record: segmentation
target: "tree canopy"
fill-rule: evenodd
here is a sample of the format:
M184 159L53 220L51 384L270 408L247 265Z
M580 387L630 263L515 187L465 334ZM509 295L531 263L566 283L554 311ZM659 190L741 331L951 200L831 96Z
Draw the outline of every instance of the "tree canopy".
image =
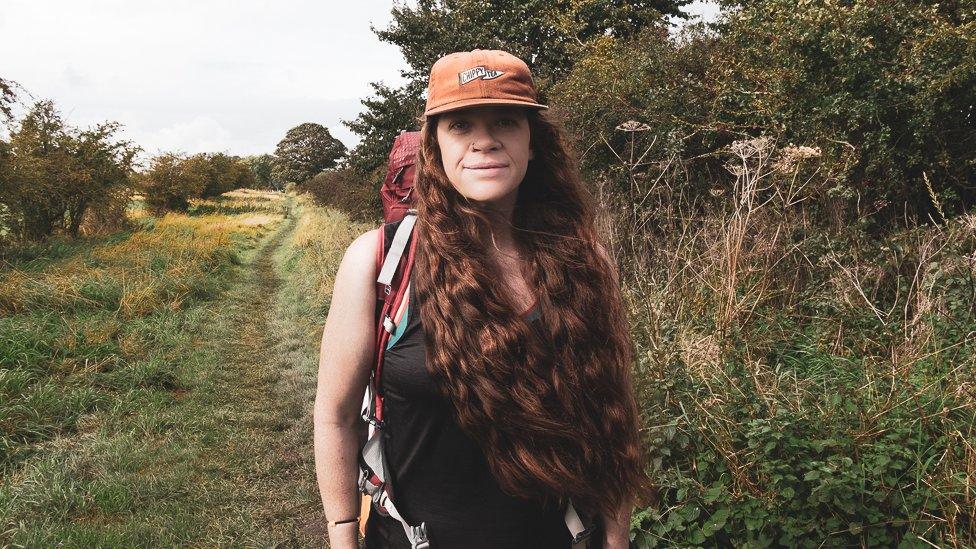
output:
M302 184L324 170L332 168L347 154L344 144L332 136L327 128L317 123L304 123L290 129L278 144L275 153L276 158L272 173L275 179L284 183Z
M343 123L364 139L351 155L350 164L366 174L385 163L393 138L402 130L416 129L416 121L422 112L429 68L439 57L452 52L476 49L503 49L524 60L529 65L543 103L551 85L571 70L585 44L593 38L604 36L627 38L649 27L664 25L666 16L686 17L680 9L692 0L615 0L611 2L592 0L530 0L526 2L507 0L419 0L415 6L397 2L392 11L393 20L386 29L372 29L381 40L398 46L409 66L401 72L408 82L397 89L378 82L372 84L376 96L362 100L364 111L355 119Z
M106 122L86 130L79 130L67 125L51 101L38 101L13 129L9 142L3 148L0 164L0 202L3 218L0 222L21 239L42 239L59 230L77 236L85 216L94 209L113 210L128 201L128 186L135 155L139 149L130 142L115 138L121 126L113 122Z

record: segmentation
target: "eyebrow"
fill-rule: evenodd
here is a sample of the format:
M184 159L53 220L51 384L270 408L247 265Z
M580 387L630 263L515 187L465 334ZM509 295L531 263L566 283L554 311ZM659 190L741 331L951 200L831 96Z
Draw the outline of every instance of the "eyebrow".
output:
M452 112L443 114L443 120L452 120L469 118L473 115L469 113L454 113ZM492 117L499 118L503 117L514 118L519 118L519 112L512 110L507 110L505 111L501 111L496 114L491 115Z

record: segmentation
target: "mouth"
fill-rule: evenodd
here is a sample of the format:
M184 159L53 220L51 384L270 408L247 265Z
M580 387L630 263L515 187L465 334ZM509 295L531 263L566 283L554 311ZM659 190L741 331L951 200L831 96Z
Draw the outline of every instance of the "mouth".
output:
M464 166L465 169L474 170L491 170L504 168L508 166L507 164L495 162L485 162L483 163L475 163L470 165Z

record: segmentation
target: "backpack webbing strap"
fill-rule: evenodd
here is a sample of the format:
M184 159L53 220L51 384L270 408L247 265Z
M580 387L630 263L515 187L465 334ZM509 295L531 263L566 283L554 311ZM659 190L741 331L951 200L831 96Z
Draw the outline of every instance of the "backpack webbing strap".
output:
M383 421L383 404L382 371L385 348L390 336L396 327L390 314L396 314L397 308L405 301L408 284L404 283L409 280L413 265L417 239L411 238L416 217L416 210L410 209L398 226L384 263L384 268L391 271L388 283L383 281L382 272L377 282L383 285L383 292L385 301L381 315L382 326L377 328L376 355L373 373L376 396L374 404L375 416L381 425ZM409 241L409 247L402 269L397 269ZM394 255L397 259L397 263L389 263ZM406 224L407 230L403 232Z
M383 446L383 432L376 432L367 442L360 455L360 490L371 497L374 507L383 515L389 516L401 523L407 538L410 542L412 549L425 549L429 547L429 541L426 530L426 523L422 522L419 526L410 525L403 517L398 510L390 497L391 488L388 482L387 467Z
M394 274L399 264L416 219L416 215L408 213L400 223L394 236L392 244L380 271L377 282L388 286L391 284Z
M368 441L360 452L360 491L369 496L379 514L392 517L400 523L413 549L427 549L429 545L425 521L417 526L409 524L397 509L391 498L392 488L389 479L384 447L383 399L381 377L385 346L395 328L395 323L400 321L409 284L409 274L412 267L416 239L410 239L416 219L416 210L411 209L400 223L389 247L386 246L386 226L380 227L377 251L377 265L379 266L377 308L379 315L376 338L376 357L364 397L363 418L370 424ZM402 268L398 270L409 240L410 245Z
M595 528L595 523L588 527L584 525L583 521L577 512L570 499L567 504L564 520L569 531L572 537L573 548L581 548L585 546L586 540Z

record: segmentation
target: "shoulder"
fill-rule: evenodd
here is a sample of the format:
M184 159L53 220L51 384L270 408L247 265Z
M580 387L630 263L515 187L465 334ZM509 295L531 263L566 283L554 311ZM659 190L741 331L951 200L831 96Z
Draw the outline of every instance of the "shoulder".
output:
M363 233L354 239L352 243L347 247L346 254L352 254L357 257L367 255L371 252L375 258L376 248L378 244L379 232L383 228L381 227L372 229Z
M355 238L347 248L340 264L338 276L345 275L368 279L375 278L377 248L379 244L378 233L381 229L377 228L368 231Z

